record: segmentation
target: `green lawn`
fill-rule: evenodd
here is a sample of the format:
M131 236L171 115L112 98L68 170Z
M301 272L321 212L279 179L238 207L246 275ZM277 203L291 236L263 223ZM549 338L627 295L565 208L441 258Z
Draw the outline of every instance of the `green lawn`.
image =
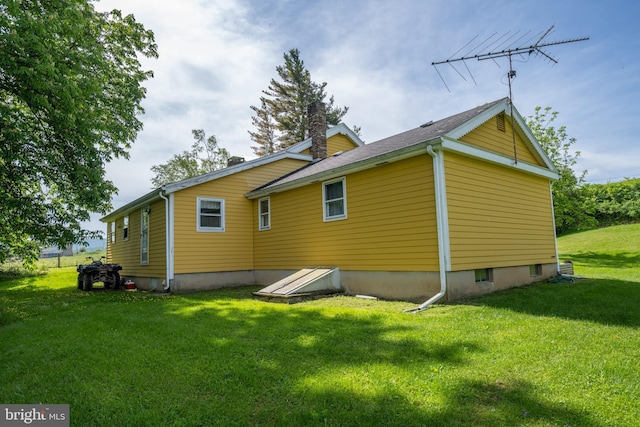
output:
M247 288L158 297L138 292L83 292L75 290L75 269L50 269L48 275L0 281L0 403L70 403L72 426L201 426L206 425L331 426L638 426L640 416L640 281L638 274L639 226L626 226L575 234L558 239L562 257L574 259L577 273L590 277L572 284L539 284L448 305L437 305L416 315L402 312L413 304L340 297L289 305L253 301Z

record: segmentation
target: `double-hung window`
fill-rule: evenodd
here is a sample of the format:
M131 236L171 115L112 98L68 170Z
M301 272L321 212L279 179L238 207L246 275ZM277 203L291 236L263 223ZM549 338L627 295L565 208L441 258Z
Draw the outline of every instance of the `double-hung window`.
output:
M323 183L323 201L324 221L330 221L343 219L347 219L346 192L346 181L344 177L335 180L329 181Z
M201 197L197 197L197 231L208 232L223 232L225 225L225 206L224 199Z
M150 211L149 206L141 210L141 227L140 250L140 265L149 265L149 229Z
M123 222L123 240L126 241L128 240L129 236L129 217L128 215L124 217Z
M270 197L266 197L259 199L258 203L258 207L259 213L258 211L259 230L266 230L270 229Z

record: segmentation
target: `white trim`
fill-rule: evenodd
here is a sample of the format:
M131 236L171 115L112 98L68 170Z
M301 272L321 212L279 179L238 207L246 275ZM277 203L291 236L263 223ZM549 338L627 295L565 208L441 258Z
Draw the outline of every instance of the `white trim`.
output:
M488 109L481 112L471 119L466 121L456 128L446 133L445 136L450 138L457 139L467 134L480 126L499 113L503 111L508 115L508 98L505 98ZM482 106L478 107L482 109Z
M169 269L168 267L169 276L168 280L173 280L175 275L174 260L174 240L175 236L174 225L175 227L174 218L175 218L174 214L175 210L174 207L175 205L174 194L170 194L168 198L169 198L169 226L168 228L170 241L168 251L169 249Z
M511 123L512 127L515 121L518 125L515 130L524 140L529 142L529 146L534 149L535 152L549 170L556 173L556 168L535 137L527 125L525 120L514 106L513 109L513 117L511 117L511 108L509 108L509 99L505 98L493 106L480 113L472 119L445 134L443 138L457 140L480 126L501 112L512 118Z
M196 201L196 232L225 232L225 200L221 198L208 197L204 196L197 196ZM220 203L220 225L217 227L207 227L201 226L201 201L210 201Z
M345 176L339 178L326 181L322 183L322 198L323 206L322 204L323 214L323 222L329 222L339 220L347 219L347 199L346 180ZM326 192L325 190L328 185L334 184L340 182L342 185L342 196L340 199L336 199L326 200ZM342 199L343 214L337 215L329 216L327 206L328 202L337 201Z
M446 186L446 179L444 157L442 150L436 148L434 151L435 152L434 163L434 175L436 196L437 210L439 210L439 218L438 231L442 233L442 248L444 260L445 271L451 271L450 236L448 217L449 215L448 210Z
M270 198L271 197L268 196L258 199L258 230L261 231L270 230L271 226L271 211ZM262 219L264 214L261 210L261 203L266 200L267 202L267 213L266 211L267 224L263 226Z
M514 111L515 119L519 125L515 132L524 133L525 137L530 141L532 146L538 155L549 169L554 172L558 172L554 164L535 137L526 123L526 121L520 114L514 106L513 111ZM508 115L508 111L505 113Z
M418 312L426 309L432 304L438 301L446 295L447 291L447 272L451 270L450 241L448 219L448 209L446 199L446 187L443 155L440 147L436 147L437 152L432 145L427 145L426 150L427 154L432 157L436 208L436 217L438 249L440 291L417 307L405 311L408 312Z
M560 274L560 262L558 249L556 228L555 213L553 199L552 184L550 181L549 185L549 189L551 208L552 223L553 229L554 239L555 251L556 265L558 274Z
M168 184L164 185L165 194L168 194L197 185L225 177L240 172L264 165L287 158L309 162L312 161L312 156L283 151L277 153L248 161L232 166L202 175Z
M129 215L127 212L127 214L123 216L123 241L128 241L129 239L130 232L129 221ZM125 234L125 229L126 231L126 237Z
M551 179L558 179L558 174L540 166L520 161L514 164L513 158L486 150L458 141L443 137L442 140L442 147L446 150L460 154L481 159L490 162L513 168L531 174L540 176Z

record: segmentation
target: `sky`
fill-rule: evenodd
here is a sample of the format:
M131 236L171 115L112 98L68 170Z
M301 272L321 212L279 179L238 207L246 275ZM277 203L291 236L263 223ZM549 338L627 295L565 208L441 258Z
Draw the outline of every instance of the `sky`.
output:
M640 176L640 56L640 2L629 0L517 0L290 0L183 0L168 3L155 0L102 0L94 5L100 11L120 9L154 32L160 58L142 60L143 68L154 71L154 78L144 83L148 93L142 105L146 113L140 117L144 127L131 147L129 160L117 159L107 165L107 176L120 190L112 199L114 210L151 191L152 166L167 162L172 156L192 147L192 129L204 129L207 136L215 135L220 146L248 160L254 158L248 131L252 130L250 106L256 104L283 61L283 54L296 47L314 82L327 82L326 92L335 97L335 105L350 107L342 122L361 127L361 138L369 143L507 96L508 59L458 62L456 66L462 77L449 65L438 66L442 79L431 62L494 50L490 42L502 36L535 40L553 25L554 29L543 41L553 42L586 37L590 40L553 46L545 50L559 62L553 63L540 56L514 57L513 102L522 116L533 116L536 105L560 112L554 126L566 126L568 137L577 139L573 148L581 153L575 170L587 170L586 182L604 183ZM107 226L99 222L100 214L84 225L91 230L105 230Z

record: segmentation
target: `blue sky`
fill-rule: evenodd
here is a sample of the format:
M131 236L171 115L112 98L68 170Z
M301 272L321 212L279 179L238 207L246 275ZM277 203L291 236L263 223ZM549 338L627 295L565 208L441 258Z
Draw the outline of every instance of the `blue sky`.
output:
M505 77L508 70L508 60L467 62L477 84L459 77L449 66L439 68L451 92L447 90L431 63L449 58L477 35L479 40L509 32L529 32L532 36L556 25L546 40L557 41L589 36L589 41L549 47L547 51L559 60L556 65L537 56L513 62L517 75L513 82L514 105L523 116L533 115L535 106L549 106L560 113L555 126L566 126L568 135L576 139L575 149L581 152L577 170L588 170L587 181L599 183L640 176L640 145L638 139L640 116L640 26L640 2L614 0L598 1L523 0L519 1L407 0L314 0L182 0L178 2L158 2L154 0L103 0L96 4L98 10L120 9L154 31L159 49L159 60L144 60L144 66L154 71L156 77L148 82L143 129L130 152L130 160L116 160L107 167L107 176L121 189L112 201L115 209L150 191L151 167L192 146L191 129L203 129L234 155L253 159L248 131L251 127L251 105L258 105L261 92L276 75L275 67L283 63L283 53L297 47L314 82L327 82L327 93L335 97L336 104L351 108L343 120L348 126L362 126L362 138L368 143L509 95ZM94 219L87 228L105 230L105 226Z

